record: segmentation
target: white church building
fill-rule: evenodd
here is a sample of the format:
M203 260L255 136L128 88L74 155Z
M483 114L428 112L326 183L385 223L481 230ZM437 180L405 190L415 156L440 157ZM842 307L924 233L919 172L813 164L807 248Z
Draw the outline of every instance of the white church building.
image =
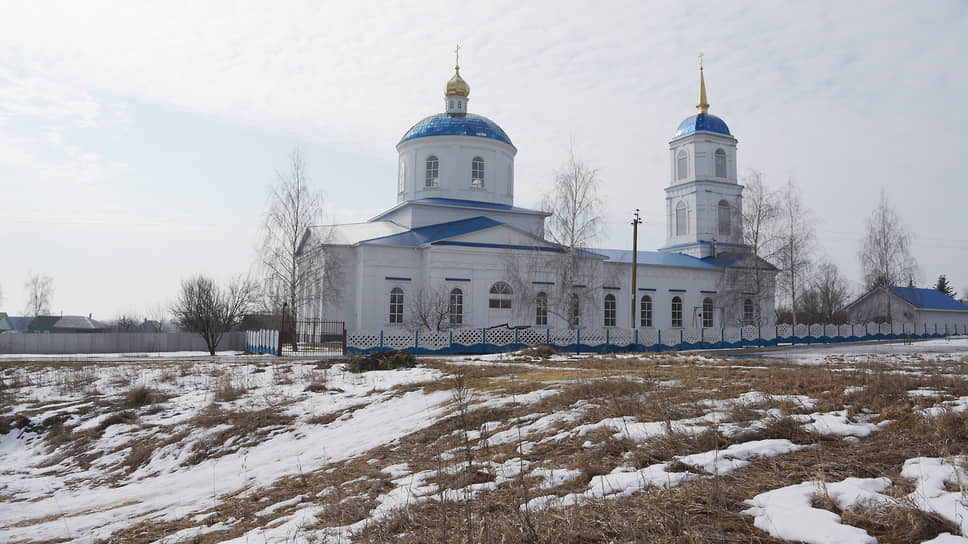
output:
M313 284L300 317L345 321L347 330L406 330L496 326L554 328L651 328L660 329L722 327L749 324L774 324L773 266L751 258L742 243L742 187L737 180L737 141L723 120L709 113L702 71L698 112L681 122L669 143L669 183L666 189L666 244L657 251L637 251L636 286L632 287L632 251L623 249L572 249L554 244L545 237L546 212L514 206L514 161L517 150L508 134L494 121L468 111L469 87L455 66L456 74L446 83L445 111L420 120L407 131L396 145L398 156L397 205L364 222L311 227L304 235L300 250L300 265L324 271L325 278ZM749 287L752 267L739 264L757 261L763 280L760 288Z

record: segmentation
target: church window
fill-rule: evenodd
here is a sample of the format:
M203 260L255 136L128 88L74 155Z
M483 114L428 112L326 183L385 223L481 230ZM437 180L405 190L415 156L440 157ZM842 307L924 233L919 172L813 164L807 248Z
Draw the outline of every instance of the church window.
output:
M641 298L640 303L640 327L652 327L652 300L650 296L646 295Z
M426 161L426 166L425 187L439 187L439 159L435 156L429 156Z
M612 327L616 326L616 299L614 295L610 294L605 296L604 303L604 327Z
M490 289L489 308L496 309L509 309L512 307L511 296L513 292L509 284L502 281L498 281L492 285Z
M449 306L448 310L449 318L449 323L452 325L458 325L462 324L463 308L463 295L462 290L458 288L454 288L450 293L449 300Z
M727 178L726 169L726 152L722 149L717 149L714 155L715 159L715 176L721 178Z
M713 326L714 314L713 302L710 297L706 297L703 301L702 308L702 327L707 328Z
M578 295L574 293L569 295L568 302L568 309L569 323L571 327L578 327L580 323L580 307Z
M754 319L754 305L751 299L745 299L743 303L743 321L744 325L753 324Z
M535 305L536 310L535 315L535 325L548 325L548 301L546 293L542 292L536 296Z
M725 199L718 202L718 230L720 235L729 235L731 230L730 205Z
M682 321L683 323L682 314L682 301L680 297L676 296L672 298L671 307L671 327L682 327Z
M402 288L396 287L390 291L389 314L389 323L394 324L401 324L403 321L403 314L404 294Z
M677 180L685 180L688 176L688 155L686 151L683 150L678 153L677 160Z
M681 201L676 205L675 214L675 230L676 236L681 236L688 233L688 210L687 205Z
M472 161L472 165L471 186L475 188L483 188L484 184L484 160L480 157L474 157Z

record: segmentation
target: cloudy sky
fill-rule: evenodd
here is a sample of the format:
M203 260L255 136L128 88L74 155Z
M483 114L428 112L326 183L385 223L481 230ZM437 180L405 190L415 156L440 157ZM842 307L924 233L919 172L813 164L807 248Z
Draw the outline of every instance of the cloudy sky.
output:
M452 74L454 45L460 42L462 73L471 86L469 109L501 123L517 147L516 205L536 206L572 141L579 155L600 171L608 221L603 246L629 248L631 212L640 207L646 220L638 247L649 250L663 245L664 188L668 183L668 142L680 121L696 111L698 52L703 51L711 112L725 119L739 143L739 171L760 170L770 185L796 180L815 221L820 249L859 287L858 243L882 187L913 237L924 286L944 273L961 292L968 287L968 177L962 170L968 77L965 73L968 9L966 2L599 2L394 2L210 2L105 2L7 3L0 25L0 309L18 315L25 305L24 281L37 272L54 278L53 311L109 319L122 312L143 313L172 301L183 278L200 272L224 279L252 271L267 188L295 145L303 150L313 182L325 191L330 222L362 221L395 203L396 142L415 121L443 110L443 86Z

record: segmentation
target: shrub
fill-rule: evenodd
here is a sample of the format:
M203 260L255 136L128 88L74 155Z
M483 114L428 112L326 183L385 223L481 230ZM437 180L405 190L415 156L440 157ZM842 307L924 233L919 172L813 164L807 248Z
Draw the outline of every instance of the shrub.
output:
M351 356L348 360L348 369L350 372L359 373L377 370L390 370L400 368L413 368L416 364L416 358L408 352L391 350L372 354L365 356Z
M547 345L540 345L520 351L523 356L542 359L548 359L559 352L552 347Z
M164 396L144 385L140 385L128 390L122 404L124 408L137 408L156 403L164 400Z
M236 400L245 394L248 390L243 386L236 386L230 376L224 376L219 379L215 393L215 400L221 402L230 402Z

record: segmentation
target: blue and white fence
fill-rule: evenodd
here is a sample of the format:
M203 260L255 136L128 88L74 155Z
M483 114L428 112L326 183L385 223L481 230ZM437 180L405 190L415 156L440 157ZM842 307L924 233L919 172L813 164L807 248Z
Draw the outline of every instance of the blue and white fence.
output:
M245 336L245 352L260 354L280 355L280 351L279 330L268 330L264 329L255 331L246 331Z
M895 340L940 338L953 335L968 334L968 325L893 323L869 323L863 324L829 325L815 324L811 325L745 326L740 328L640 329L603 328L595 329L498 328L463 328L437 332L423 331L408 332L394 331L355 332L347 334L346 354L363 354L391 350L400 350L419 355L477 354L511 351L542 345L547 345L564 352L661 351L736 348L751 346L774 346L780 344L819 344L881 340Z

